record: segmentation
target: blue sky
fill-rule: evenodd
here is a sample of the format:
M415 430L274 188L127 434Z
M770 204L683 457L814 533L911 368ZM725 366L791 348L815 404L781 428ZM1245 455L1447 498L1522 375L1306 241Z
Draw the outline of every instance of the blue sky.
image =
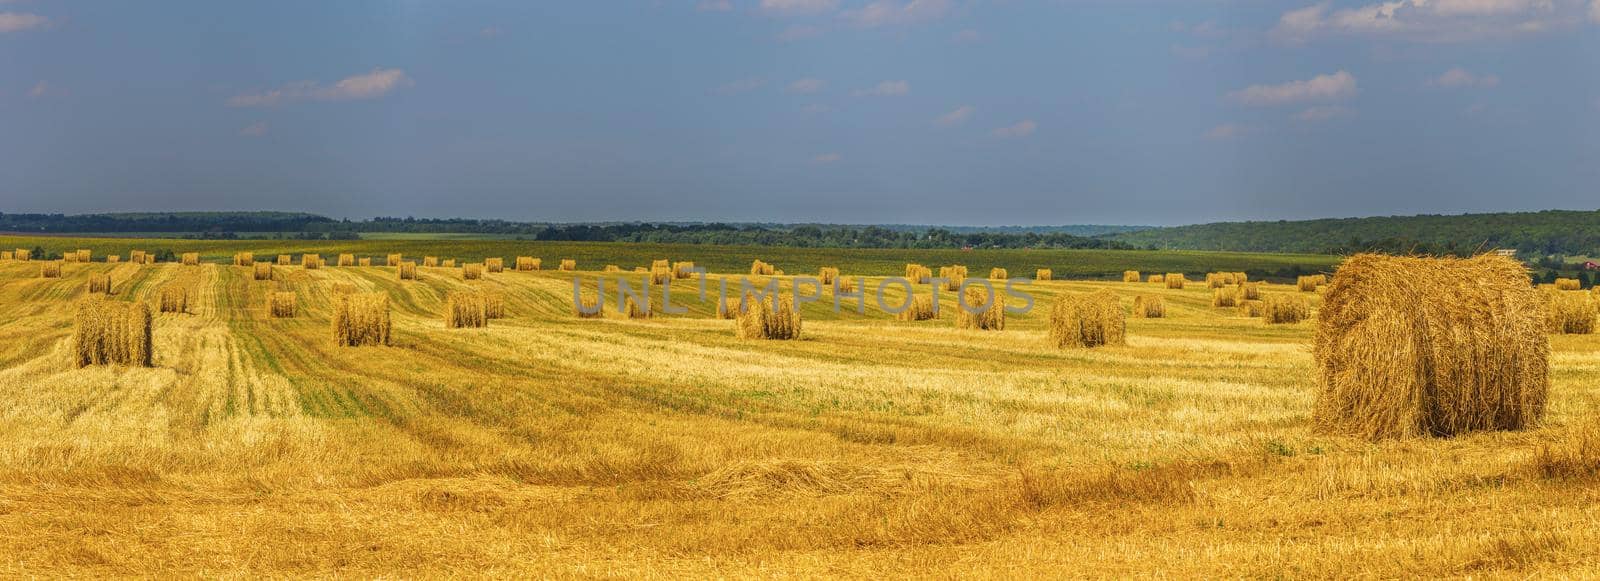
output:
M734 220L965 224L1177 224L1219 220L1596 208L1600 158L1600 0L1208 1L725 0L538 2L87 2L0 0L0 211L297 210L352 217L383 215L494 217L521 220Z

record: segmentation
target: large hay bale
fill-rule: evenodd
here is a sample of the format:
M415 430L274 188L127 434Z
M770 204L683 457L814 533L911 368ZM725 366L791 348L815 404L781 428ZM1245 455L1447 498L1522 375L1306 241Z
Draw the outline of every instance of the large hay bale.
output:
M1220 287L1214 289L1212 305L1215 308L1233 308L1237 306L1239 299L1238 297L1239 293L1237 287Z
M437 256L425 256L420 266L427 267L439 267L440 262ZM535 266L537 270L537 258L536 260Z
M622 272L622 268L617 265L611 264L607 264L602 268L602 272L611 273Z
M105 258L105 262L111 264L120 263L121 259L120 255L107 255Z
M540 270L542 260L528 256L516 256L514 265L515 271L531 271Z
M752 262L749 272L750 275L759 276L772 276L775 272L775 267L759 259L757 259Z
M472 263L462 265L462 274L463 280L478 280L482 279L483 273L483 268L482 264Z
M647 319L652 318L655 312L653 297L647 299L645 305L641 305L635 301L633 297L629 296L624 301L623 313L626 318L631 319Z
M1246 282L1239 286L1241 300L1261 300L1260 283L1250 282Z
M403 261L398 267L397 272L399 280L417 280L417 264L413 261Z
M80 262L78 259L77 254L73 252L64 252L61 261L65 263L76 263Z
M261 262L253 264L253 280L260 281L268 281L272 279L272 275L273 265L266 262Z
M783 296L774 301L773 297L767 297L758 302L750 294L743 297L735 320L736 338L747 339L793 340L800 338L802 323L801 316L790 297Z
M1596 302L1593 296L1588 293L1550 291L1541 293L1546 302L1546 329L1549 333L1560 334L1592 334L1595 329L1597 313Z
M1238 312L1240 316L1252 318L1258 318L1264 316L1265 310L1265 303L1261 300L1239 300Z
M129 262L133 264L144 264L146 259L146 255L145 251L139 250L131 250L129 256Z
M672 271L675 278L680 279L691 279L695 274L695 263L691 261L681 261L673 264Z
M670 259L653 259L650 268L653 269L661 268L670 270L672 263Z
M1091 348L1106 345L1125 345L1125 318L1117 295L1108 290L1101 290L1092 293L1077 295L1065 295L1057 299L1051 310L1049 324L1049 336L1052 344L1058 348Z
M445 259L440 262L440 266L444 268L452 268L456 267L457 261L453 259Z
M341 267L351 267L356 266L356 257L351 253L340 253L336 260L336 266Z
M963 265L940 266L939 273L939 278L946 279L945 288L948 291L959 291L962 287L965 280L969 276L967 267Z
M469 291L454 291L447 294L445 309L445 322L447 328L482 328L488 326L487 306L484 293Z
M49 261L41 264L40 275L43 278L61 278L63 266L61 261Z
M564 271L576 271L576 259L562 259L559 264L559 270Z
M1297 285L1299 291L1306 292L1315 292L1318 287L1327 284L1325 275L1321 274L1302 276L1297 278Z
M1152 274L1147 277L1147 282L1153 284L1163 284L1165 281L1165 276L1160 274Z
M1233 285L1233 278L1231 273L1212 272L1207 274L1205 279L1207 288L1216 289Z
M905 268L905 278L911 282L917 284L928 284L933 276L931 269L920 264L907 264Z
M293 262L292 256L288 254L281 254L276 257L275 263L280 266L291 266Z
M318 269L322 266L324 261L319 254L302 254L301 259L301 266L307 270Z
M255 263L254 253L249 252L238 252L233 257L233 262L234 266L247 267L252 267Z
M1272 294L1265 297L1262 307L1263 311L1262 316L1267 324L1295 324L1310 317L1310 302L1303 297L1285 294Z
M653 267L648 278L651 285L664 285L674 278L674 274L670 267Z
M1570 290L1574 291L1582 289L1582 284L1580 280L1571 278L1555 278L1554 285L1557 290Z
M990 270L989 279L994 280L1005 280L1009 278L1009 274L1007 269L997 267Z
M92 262L92 252L88 249L78 249L75 254L78 262L85 263Z
M1141 281L1142 279L1141 273L1137 270L1124 270L1122 281L1125 283L1136 283Z
M1319 389L1312 420L1317 430L1371 439L1424 436L1447 436L1478 430L1516 430L1534 425L1544 412L1548 390L1548 339L1543 335L1541 300L1522 264L1507 257L1488 255L1466 259L1407 257L1360 254L1344 260L1325 294L1314 345L1314 357L1319 368Z
M111 294L112 284L110 273L104 274L90 274L88 280L88 293Z
M391 329L390 302L388 295L381 293L334 294L334 305L331 323L336 346L389 346Z
M1184 275L1180 273L1167 273L1164 277L1164 281L1168 289L1184 289L1186 285L1186 279Z
M844 277L840 276L837 280L836 291L838 293L853 293L857 291L856 278Z
M10 250L0 251L0 261L10 261L15 259L15 255L14 251Z
M403 254L399 253L392 253L386 255L385 266L396 267L403 261Z
M368 257L362 257L357 259L357 266L362 267L368 267L372 266L372 258Z
M198 266L200 262L199 252L186 252L181 254L181 261L184 266Z
M1037 281L1051 281L1053 278L1053 271L1050 269L1037 269L1035 279Z
M839 269L835 267L820 267L819 272L818 279L820 283L825 286L831 286L838 277L840 273Z
M898 319L904 321L919 321L935 319L936 317L933 298L931 295L914 295L909 306L904 310L897 314Z
M272 318L292 318L296 317L297 311L297 298L296 293L284 291L269 292L269 313Z
M190 292L187 286L177 285L168 285L162 289L159 295L159 312L164 313L175 313L182 314L188 312Z
M494 291L482 291L484 303L485 316L491 320L501 319L506 317L506 304L504 292Z
M147 367L152 365L152 332L151 313L144 303L114 301L101 298L90 298L80 302L76 313L74 338L76 367L86 367L92 365L121 365Z
M981 287L971 286L965 292L965 309L957 304L956 327L960 329L990 330L999 331L1003 330L1005 325L1005 312L1003 295L997 292L991 294ZM978 311L970 313L969 308Z
M32 259L32 253L30 249L17 248L13 253L13 259L19 261L28 261Z
M1161 296L1139 295L1134 297L1132 312L1133 317L1138 318L1164 318L1165 314L1165 305L1164 300Z
M504 263L503 258L497 257L493 257L484 259L484 266L488 273L503 273L504 269Z
M737 318L739 314L742 302L740 298L732 297L721 299L718 304L717 319L732 320Z
M580 296L578 303L573 304L573 314L579 318L601 318L604 316L603 305L599 296L595 295Z
M1234 282L1239 285L1243 285L1249 282L1249 277L1247 273L1243 272L1234 272L1230 273L1233 277Z

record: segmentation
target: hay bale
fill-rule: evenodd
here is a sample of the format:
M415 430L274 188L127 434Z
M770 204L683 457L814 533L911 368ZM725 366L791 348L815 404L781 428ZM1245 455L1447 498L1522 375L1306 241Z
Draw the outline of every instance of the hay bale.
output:
M417 264L413 261L402 261L397 270L398 280L417 280Z
M1238 312L1240 316L1252 318L1258 318L1263 316L1265 311L1265 305L1263 301L1259 300L1239 300Z
M233 265L243 267L252 267L255 263L255 258L253 253L249 252L238 252L233 255Z
M260 281L270 281L272 278L272 273L273 265L265 262L262 262L253 264L253 280Z
M655 312L653 301L653 297L647 299L645 305L640 305L630 295L624 302L623 313L627 319L647 319L652 318Z
M749 273L750 275L761 276L772 276L776 272L774 266L756 258L752 263Z
M1249 277L1247 273L1243 272L1234 272L1230 274L1232 274L1235 284L1243 285L1249 282Z
M197 266L200 262L200 257L198 252L186 252L181 255L181 263L186 266Z
M740 298L724 298L718 303L717 319L729 320L736 319L740 311L740 307L742 302Z
M650 271L646 267L641 266L633 268L633 272L638 273L647 273Z
M1317 288L1326 284L1326 276L1322 274L1302 276L1297 278L1297 287L1300 292L1315 292Z
M602 304L599 296L581 296L579 299L580 302L573 305L574 315L580 318L602 318L604 314Z
M159 294L159 313L175 313L182 314L188 312L190 291L186 286L178 285L170 285L163 288Z
M0 261L10 261L15 259L15 255L14 251L8 250L0 251Z
M1065 295L1056 300L1051 310L1049 324L1049 338L1056 348L1090 348L1108 345L1125 345L1125 318L1116 294L1108 290L1101 290L1092 293L1077 295Z
M837 279L836 293L853 293L857 291L856 278L841 277Z
M337 257L336 262L336 266L341 267L352 267L357 265L355 256L351 253L340 253Z
M1053 273L1051 269L1037 269L1035 279L1037 281L1049 281L1053 279Z
M652 270L657 269L671 269L671 259L653 259L650 267Z
M1310 317L1310 304L1308 300L1301 296L1282 294L1274 294L1266 296L1263 302L1262 316L1267 324L1295 324Z
M840 272L838 268L834 267L821 267L819 270L818 279L821 285L831 286L839 276Z
M1239 300L1238 295L1238 289L1234 287L1220 287L1214 289L1212 305L1215 308L1232 308L1237 306Z
M62 274L62 263L59 261L49 261L41 264L40 276L43 278L61 278Z
M663 285L674 278L674 274L670 267L652 267L648 280L651 285Z
M446 268L454 268L458 262L454 259L446 259L441 261L440 266Z
M1260 283L1246 282L1239 287L1240 295L1241 300L1261 300Z
M908 264L906 267L906 279L915 284L928 284L933 277L932 269L918 264Z
M1180 273L1167 273L1163 278L1167 288L1180 290L1185 288L1186 284L1186 279L1184 275Z
M421 266L426 267L438 267L440 263L438 257L434 256L425 256L422 261Z
M1566 278L1556 278L1554 282L1555 288L1557 290L1569 290L1574 291L1582 289L1582 283L1578 279Z
M963 265L940 266L938 277L946 280L945 285L945 290L954 292L960 290L964 282L969 276L967 267Z
M1008 269L995 267L990 270L989 279L994 280L1005 280L1009 278L1009 274L1007 270Z
M112 289L112 283L110 274L90 274L88 280L88 293L110 294Z
M293 262L292 256L288 254L281 254L276 257L275 264L279 266L291 266Z
M1125 283L1136 283L1141 281L1142 277L1140 272L1136 270L1124 270L1122 281Z
M482 264L472 263L462 265L462 274L463 280L478 280L482 279L483 273L483 268Z
M32 258L31 250L27 249L19 248L13 252L13 258L18 261L30 261Z
M1555 291L1542 292L1546 307L1546 332L1557 334L1592 334L1595 329L1597 313L1596 302L1592 294Z
M368 267L372 266L372 258L368 257L357 258L357 266L362 267Z
M153 359L152 322L150 310L144 303L115 301L102 298L90 298L80 302L76 311L74 337L76 366L80 368L92 365L118 365L150 367Z
M1312 352L1319 369L1318 392L1312 422L1319 431L1372 439L1454 435L1479 430L1515 430L1533 426L1544 413L1549 388L1548 341L1542 332L1541 299L1522 264L1510 258L1490 255L1466 259L1407 257L1358 254L1343 261L1326 292Z
M92 262L92 252L88 249L77 249L76 255L79 262L86 263Z
M776 302L769 296L758 302L750 294L742 297L738 314L735 319L736 338L746 339L792 340L800 338L802 324L801 315L795 307L792 298L785 296L779 297Z
M318 269L325 263L319 254L302 254L300 263L302 267L308 270Z
M446 327L451 329L464 328L483 328L488 326L489 317L487 315L485 297L483 293L468 291L454 291L447 294L445 309L445 319Z
M331 325L336 346L385 346L390 344L391 322L389 297L382 293L351 293L334 295L334 305Z
M673 264L672 271L675 278L680 279L691 279L694 275L695 263L691 261L681 261Z
M1005 322L1004 296L997 292L992 296L980 287L969 287L965 292L967 308L963 308L958 304L956 315L956 328L961 329L990 330L999 331L1004 329ZM975 309L979 312L969 312L968 308Z
M120 263L121 259L120 255L107 255L105 258L105 262L109 264L113 264Z
M295 292L287 292L280 291L269 293L269 313L272 318L295 318L297 313L297 298Z
M504 293L496 291L483 291L482 294L484 303L485 317L491 320L501 319L506 317L506 303Z
M1207 288L1214 289L1222 288L1224 286L1229 286L1233 284L1233 279L1231 273L1220 273L1215 272L1211 273L1207 273L1205 279Z
M1139 295L1134 297L1132 315L1136 318L1164 318L1165 314L1165 305L1164 300L1161 296Z
M395 267L396 266L403 262L403 254L399 253L393 253L386 255L385 266Z
M146 260L146 253L141 250L131 250L129 256L129 262L135 264L144 264Z
M622 272L622 269L617 265L612 264L608 264L603 267L602 271L609 273Z
M564 271L576 271L576 261L573 259L562 259L559 264L559 270Z
M933 297L930 295L914 295L910 304L906 309L897 314L897 319L904 321L916 321L931 320L936 318Z
M1163 284L1165 281L1165 276L1158 274L1152 274L1147 277L1147 282L1153 284Z
M503 273L504 267L503 258L497 257L493 257L484 259L484 266L488 273Z

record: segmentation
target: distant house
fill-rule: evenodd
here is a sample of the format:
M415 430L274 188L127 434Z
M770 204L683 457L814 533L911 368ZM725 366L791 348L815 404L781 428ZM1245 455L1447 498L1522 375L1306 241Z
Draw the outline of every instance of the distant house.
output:
M1596 270L1600 270L1600 263L1596 263L1595 261L1585 261L1584 266L1585 270L1589 270L1591 271Z

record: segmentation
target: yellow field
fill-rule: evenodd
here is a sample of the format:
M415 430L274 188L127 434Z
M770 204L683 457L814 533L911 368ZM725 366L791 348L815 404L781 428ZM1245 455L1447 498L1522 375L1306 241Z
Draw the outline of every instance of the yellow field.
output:
M691 313L626 321L608 296L607 318L580 320L571 315L570 273L511 271L462 282L459 269L419 267L419 281L403 281L385 267L275 267L273 281L253 281L250 267L66 263L61 279L40 279L38 263L0 262L0 576L126 575L647 576L1053 577L1150 575L1334 577L1600 575L1600 489L1593 478L1546 479L1535 470L1534 453L1600 416L1600 337L1552 336L1552 401L1544 428L1523 432L1374 444L1312 434L1308 428L1315 379L1309 344L1315 321L1274 327L1216 308L1204 283L1169 291L1163 284L1059 281L1032 284L1036 310L991 333L954 329L954 294L946 291L938 320L904 323L868 304L868 315L833 315L830 304L808 304L800 341L739 341L712 301L697 302L691 284L675 284L673 300ZM154 302L166 284L193 284L190 313L155 316L155 368L73 367L73 302L85 296L91 273L111 273L114 300ZM1119 293L1126 308L1138 292L1166 297L1167 319L1128 319L1128 346L1066 351L1047 348L1044 317L1054 296L1104 288ZM334 283L389 293L394 305L393 347L337 348L328 323ZM446 329L444 295L471 287L505 292L507 316L482 329ZM275 289L297 293L298 317L270 319L266 296ZM1293 285L1276 284L1263 293L1296 293Z

